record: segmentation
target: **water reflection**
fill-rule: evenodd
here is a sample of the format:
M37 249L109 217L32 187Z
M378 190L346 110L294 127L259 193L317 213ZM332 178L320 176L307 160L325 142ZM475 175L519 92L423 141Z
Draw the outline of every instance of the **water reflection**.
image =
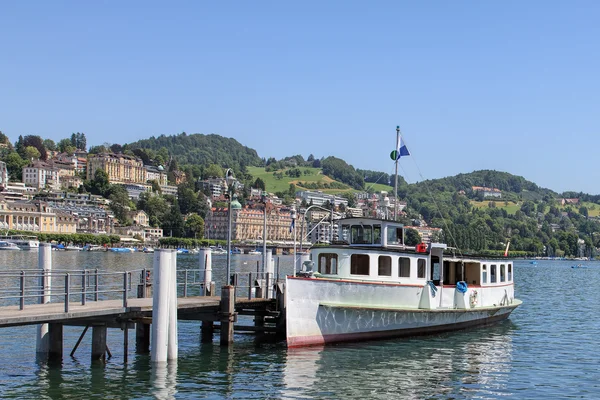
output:
M153 388L152 393L156 399L170 399L174 398L177 391L177 361L167 363L163 362L159 363L153 363L152 370L152 380Z
M461 332L433 337L417 338L313 348L288 349L283 372L284 388L282 395L286 398L319 398L324 396L349 397L389 398L402 393L403 397L420 398L433 395L452 396L463 396L467 393L492 396L506 390L511 367L513 347L511 334L514 326L509 320L494 327Z

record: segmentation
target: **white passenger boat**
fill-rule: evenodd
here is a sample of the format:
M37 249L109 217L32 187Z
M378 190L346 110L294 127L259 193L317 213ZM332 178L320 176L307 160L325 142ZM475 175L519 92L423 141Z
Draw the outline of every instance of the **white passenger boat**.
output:
M17 251L22 250L15 244L10 242L4 241L0 241L0 250Z
M427 246L422 244L413 247L404 245L404 227L400 222L365 218L340 219L341 240L324 246L315 246L310 251L310 261L304 262L303 271L286 279L286 325L287 345L291 347L434 333L488 324L503 320L522 302L514 296L513 261L506 259L480 259L472 257L458 257L451 253L445 244L433 243Z
M21 249L25 250L34 249L39 249L39 241L36 236L14 235L9 236L0 236L0 240L15 244Z

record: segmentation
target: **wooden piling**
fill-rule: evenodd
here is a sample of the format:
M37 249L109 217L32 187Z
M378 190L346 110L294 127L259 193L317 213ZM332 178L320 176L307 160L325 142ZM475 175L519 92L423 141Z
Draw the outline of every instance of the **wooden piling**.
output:
M63 352L63 324L59 323L49 323L48 326L49 348L48 355L48 361L58 363L62 362Z
M229 346L233 341L235 314L235 297L234 286L228 285L222 287L220 308L221 312L220 342L221 346Z
M150 352L150 325L142 322L136 322L136 353L141 354L146 354Z
M213 321L202 321L201 328L201 343L212 343L214 334L214 325Z
M100 361L99 362L105 363L106 359L107 343L107 328L104 324L100 326L93 326L92 331L92 340L91 361L94 362Z

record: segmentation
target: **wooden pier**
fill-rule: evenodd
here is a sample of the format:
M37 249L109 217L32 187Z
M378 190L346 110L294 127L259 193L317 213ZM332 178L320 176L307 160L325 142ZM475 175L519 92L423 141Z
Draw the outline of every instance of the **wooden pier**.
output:
M124 358L127 363L129 329L135 329L137 353L151 353L153 361L159 362L177 358L177 320L200 321L201 342L212 342L215 331L220 331L220 344L226 346L232 343L234 331L247 331L262 335L281 336L285 332L282 285L274 278L260 273L231 277L236 286L222 286L220 296L216 296L215 283L211 281L210 255L202 252L199 257L200 268L196 270L176 271L176 254L171 250L158 251L155 255L154 269L106 273L97 270L75 271L52 270L50 247L42 243L40 247L39 269L0 274L0 302L13 304L0 307L0 328L38 324L37 352L50 361L61 361L63 356L63 326L81 326L84 330L71 352L73 356L89 328L92 328L92 362L104 362L110 354L106 341L108 328L115 328L123 331ZM246 326L237 321L240 315L254 317L245 319Z

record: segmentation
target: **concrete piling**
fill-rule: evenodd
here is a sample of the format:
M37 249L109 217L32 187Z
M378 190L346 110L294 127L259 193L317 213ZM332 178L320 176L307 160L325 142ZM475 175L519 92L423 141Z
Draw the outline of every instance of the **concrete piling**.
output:
M40 304L45 304L51 302L51 279L50 275L52 268L52 251L50 243L40 243L38 253L38 267L41 273L39 285L42 289L40 300ZM49 328L48 324L41 324L37 326L36 345L36 352L43 356L47 355L49 351L49 336L48 334Z
M171 275L170 270L172 262L171 250L163 249L154 252L154 263L153 298L151 348L151 362L166 362L168 349L169 295L169 283Z

